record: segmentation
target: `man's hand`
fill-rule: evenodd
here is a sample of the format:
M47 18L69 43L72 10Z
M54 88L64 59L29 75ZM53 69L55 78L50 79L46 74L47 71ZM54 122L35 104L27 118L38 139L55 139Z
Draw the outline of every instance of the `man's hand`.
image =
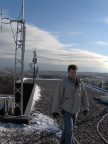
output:
M84 117L88 112L87 110L84 110L83 113Z
M53 112L53 117L57 119L57 117L60 117L59 113Z

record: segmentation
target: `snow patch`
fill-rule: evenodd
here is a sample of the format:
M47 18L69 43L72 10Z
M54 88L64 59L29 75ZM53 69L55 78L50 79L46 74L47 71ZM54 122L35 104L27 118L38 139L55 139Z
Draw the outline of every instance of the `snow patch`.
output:
M62 133L61 132L58 126L53 119L50 118L46 115L44 115L40 113L41 114L37 113L36 114L34 118L34 119L30 122L35 124L31 125L30 125L23 128L24 130L29 132L29 131L33 130L31 131L34 132L38 130L41 131L45 131L46 130L52 133L60 133L58 132Z
M16 130L17 129L21 128L23 125L19 124L5 123L0 122L0 132L7 131L11 131L11 132Z
M39 100L41 96L40 93L40 87L36 85L34 93L33 101L31 110L32 108L32 111L35 103L35 102Z

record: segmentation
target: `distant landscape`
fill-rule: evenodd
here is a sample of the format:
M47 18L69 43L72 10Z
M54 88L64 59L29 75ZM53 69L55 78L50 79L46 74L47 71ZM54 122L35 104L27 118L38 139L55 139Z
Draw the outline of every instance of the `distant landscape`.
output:
M108 90L108 73L104 73L88 72L78 72L78 77L84 82L88 84L90 84L106 90ZM13 94L14 82L14 69L12 68L3 68L5 69L0 69L0 94ZM49 79L47 78L54 79L61 79L67 76L67 72L65 71L39 71L38 73L38 77L41 78L45 78ZM29 71L30 70L25 70L24 73L24 77L31 78L33 78L33 72ZM20 73L19 69L18 72L19 73Z

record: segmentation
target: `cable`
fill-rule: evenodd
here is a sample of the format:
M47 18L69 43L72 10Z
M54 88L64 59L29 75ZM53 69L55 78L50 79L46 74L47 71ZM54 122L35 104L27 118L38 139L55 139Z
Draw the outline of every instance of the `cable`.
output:
M106 115L107 117L108 113L106 113L101 119L98 123L97 126L97 131L98 133L104 141L108 144L108 142L102 135L99 131L99 125L104 119ZM89 101L91 101L90 98ZM105 109L103 108L102 108L103 110ZM104 91L104 90L103 89L103 91ZM99 107L99 106L98 105L98 107Z
M15 35L12 27L12 24L10 22L12 32L13 34L13 38L15 43L16 43L15 39Z
M19 19L21 17L23 8L21 8L21 10L20 14L17 19Z
M80 144L81 143L77 143L79 142L74 138L76 144Z
M98 133L104 141L108 144L108 142L102 135L99 131L99 125L104 119L108 114L107 112L107 115L106 113L98 123L97 126L97 131Z

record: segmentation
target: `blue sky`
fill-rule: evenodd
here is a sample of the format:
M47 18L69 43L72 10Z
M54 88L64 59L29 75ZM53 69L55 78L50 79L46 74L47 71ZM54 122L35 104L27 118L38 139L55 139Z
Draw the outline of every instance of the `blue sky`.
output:
M24 0L24 19L26 23L26 36L25 67L29 69L29 63L31 63L33 47L37 49L38 63L40 69L47 70L67 70L67 66L73 63L78 65L80 71L104 72L108 72L108 12L108 0L48 0ZM14 53L15 45L12 41L12 33L9 25L3 25L2 33L1 31L0 36L0 48L1 52L0 61L0 67L14 65ZM3 12L3 17L8 17L12 19L17 19L21 13L22 0L0 0L0 8ZM13 24L14 32L16 29L15 24ZM5 39L2 38L4 34Z

